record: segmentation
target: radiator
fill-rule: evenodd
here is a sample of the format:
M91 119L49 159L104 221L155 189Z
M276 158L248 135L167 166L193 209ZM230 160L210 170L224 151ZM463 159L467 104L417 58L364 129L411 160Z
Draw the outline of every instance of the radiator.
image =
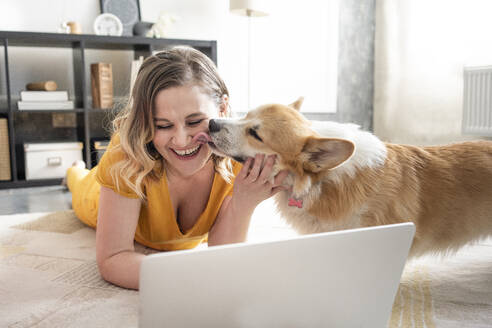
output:
M492 136L492 66L482 66L480 67L466 67L464 70L464 83L463 106L463 111L462 130L463 134L486 136Z

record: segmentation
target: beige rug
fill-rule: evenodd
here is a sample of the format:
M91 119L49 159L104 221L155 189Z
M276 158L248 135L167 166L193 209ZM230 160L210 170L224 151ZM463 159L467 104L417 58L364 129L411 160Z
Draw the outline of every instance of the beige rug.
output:
M136 327L138 323L138 292L121 289L105 282L99 276L95 260L95 232L78 221L72 211L0 216L0 327ZM492 242L488 241L478 245L466 248L455 256L441 261L434 259L424 259L407 265L395 302L389 326L394 327L492 327ZM266 208L260 208L253 219L249 240L254 241L283 238L296 235L276 218L265 220L262 212ZM138 245L138 251L147 254L153 251Z

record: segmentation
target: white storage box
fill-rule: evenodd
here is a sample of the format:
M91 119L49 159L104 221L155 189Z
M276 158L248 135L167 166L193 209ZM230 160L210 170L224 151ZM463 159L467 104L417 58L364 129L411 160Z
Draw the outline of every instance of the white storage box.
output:
M80 142L64 142L62 143L28 143L24 144L25 158L25 170L26 180L41 179L60 178L64 177L68 168L77 160L82 160L82 150L83 144Z

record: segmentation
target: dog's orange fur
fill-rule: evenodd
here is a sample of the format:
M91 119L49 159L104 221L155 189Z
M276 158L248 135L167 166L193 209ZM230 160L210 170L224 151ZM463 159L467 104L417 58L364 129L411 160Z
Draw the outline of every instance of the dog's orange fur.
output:
M262 141L253 138L245 132L240 138L248 138L247 146L259 153L278 154L278 169L288 169L292 175L291 183L294 195L301 195L305 200L303 209L287 207L288 194L278 195L277 202L281 212L299 232L317 232L335 229L361 227L414 221L416 232L410 255L418 255L428 252L443 252L454 251L468 242L492 235L492 141L474 141L434 147L419 147L406 145L386 144L386 157L381 165L357 167L354 174L343 173L342 169L354 152L354 144L349 140L322 137L312 130L308 121L294 109L298 109L301 103L295 103L291 106L273 105L263 106L249 113L243 121L256 127ZM244 124L245 131L252 126Z
M416 234L411 253L416 255L431 251L438 251L456 249L470 241L492 233L492 142L477 141L438 147L420 147L387 144L387 160L381 168L360 170L354 178L346 177L341 184L325 180L322 184L322 197L306 211L321 220L344 220L363 204L368 208L361 215L361 226L368 226L397 223L410 221L416 224Z

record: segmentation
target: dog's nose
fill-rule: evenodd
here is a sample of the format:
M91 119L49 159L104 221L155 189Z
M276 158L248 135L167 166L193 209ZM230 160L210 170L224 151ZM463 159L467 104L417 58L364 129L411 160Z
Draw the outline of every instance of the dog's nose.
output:
M209 122L209 132L213 133L214 132L218 132L220 129L220 124L218 123L213 119L212 118Z

